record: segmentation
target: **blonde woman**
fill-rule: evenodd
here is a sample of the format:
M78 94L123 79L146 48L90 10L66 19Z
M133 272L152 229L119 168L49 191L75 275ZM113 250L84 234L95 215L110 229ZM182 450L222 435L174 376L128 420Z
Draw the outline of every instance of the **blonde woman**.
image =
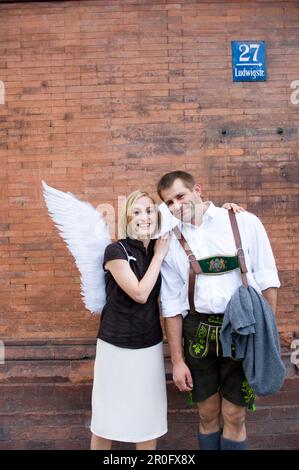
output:
M167 406L162 336L158 305L158 297L161 283L160 268L168 249L169 241L167 234L158 240L153 239L159 228L158 208L147 192L134 191L127 199L122 218L122 226L124 238L106 247L103 265L106 272L106 287L107 301L103 311L98 335L92 396L91 449L98 450L109 450L113 440L125 442L135 442L137 449L152 450L156 448L156 439L167 432Z

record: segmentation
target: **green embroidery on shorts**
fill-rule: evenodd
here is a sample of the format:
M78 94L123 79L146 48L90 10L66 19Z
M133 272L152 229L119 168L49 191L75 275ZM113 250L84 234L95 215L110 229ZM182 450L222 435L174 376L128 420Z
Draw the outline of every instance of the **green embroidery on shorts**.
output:
M201 358L205 357L208 353L209 349L209 342L217 342L219 334L220 326L210 326L200 323L195 336L195 340L189 340L189 353L192 357L197 358Z
M212 315L208 317L208 323L211 324L215 324L217 326L221 325L223 321L223 315Z
M220 327L218 326L214 326L216 327L210 327L210 330L208 336L208 340L211 341L216 341L217 337L219 337Z
M190 390L187 394L187 403L189 406L193 406L196 405L196 401L194 401L193 396L192 390L191 392Z
M191 356L196 358L199 357L204 357L206 354L205 350L207 349L207 343L206 345L207 340L208 328L203 324L201 322L196 333L194 341L190 340L189 341L189 352Z
M216 339L217 333L218 333L216 328L212 328L209 334L209 340L212 341L216 341Z
M255 403L256 395L253 389L249 384L247 380L246 380L242 382L242 387L241 389L244 393L243 397L245 402L248 406L248 409L251 411L255 411L256 409Z
M255 412L256 411L256 407L255 403L252 404L248 406L248 411Z

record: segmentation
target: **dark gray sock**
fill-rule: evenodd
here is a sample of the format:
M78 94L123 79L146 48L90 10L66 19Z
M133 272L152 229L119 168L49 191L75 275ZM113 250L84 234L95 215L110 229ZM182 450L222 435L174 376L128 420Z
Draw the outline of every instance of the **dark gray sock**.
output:
M220 450L220 431L219 431L212 433L208 434L198 433L198 438L199 446L200 450Z
M243 441L235 441L227 439L222 436L221 437L220 442L220 446L221 450L247 450L247 439L246 439Z

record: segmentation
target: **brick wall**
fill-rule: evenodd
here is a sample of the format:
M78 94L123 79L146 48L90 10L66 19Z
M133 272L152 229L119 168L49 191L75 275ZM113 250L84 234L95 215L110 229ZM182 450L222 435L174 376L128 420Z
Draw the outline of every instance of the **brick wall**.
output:
M13 340L7 341L7 363L0 368L1 391L0 406L0 449L85 449L89 447L90 433L89 429L93 363L95 351L94 340L63 339L61 340L43 340L37 341ZM260 397L257 402L257 409L255 413L247 412L247 426L250 449L299 449L299 380L294 367L290 364L288 355L283 355L288 371L288 377L282 389L277 395L270 397ZM159 449L197 449L197 410L187 405L186 396L178 391L171 381L171 368L168 349L165 345L168 404L168 414L169 432L158 441ZM114 449L132 449L132 444L114 443Z
M146 0L84 1L0 3L0 78L5 88L5 103L0 105L0 335L5 341L18 340L30 350L45 340L73 344L78 340L87 342L95 337L98 321L83 309L79 291L79 276L72 259L49 219L41 196L41 179L65 191L70 191L96 205L101 202L116 204L117 197L139 187L155 193L155 185L161 173L179 168L192 172L203 185L205 198L221 203L228 200L238 201L261 217L268 231L276 257L282 283L279 295L278 321L283 345L288 348L294 333L299 331L298 306L298 138L299 106L291 103L291 82L299 79L299 5L297 1L230 1ZM233 38L266 40L268 79L265 83L233 83L231 77L231 59L230 42ZM281 428L286 446L295 439L298 448L298 405L293 395L280 405L273 419L271 401L264 415L270 431L280 412L285 424ZM59 394L63 386L53 380L64 374L46 349L46 374L57 403L64 403ZM22 362L20 357L6 362L6 374L20 386L14 389L20 403L28 400L29 395L22 395ZM34 446L35 436L17 435L4 424L0 439L4 442L22 442ZM36 361L32 359L32 381L43 389ZM85 425L67 409L64 416L80 426ZM290 384L298 384L295 368L289 368ZM9 384L2 399L11 403ZM62 355L60 364L69 371L67 359ZM173 408L178 420L191 415L176 413L178 406ZM44 405L35 412L49 414ZM58 428L63 422L62 418L55 417ZM62 432L61 442L68 439Z

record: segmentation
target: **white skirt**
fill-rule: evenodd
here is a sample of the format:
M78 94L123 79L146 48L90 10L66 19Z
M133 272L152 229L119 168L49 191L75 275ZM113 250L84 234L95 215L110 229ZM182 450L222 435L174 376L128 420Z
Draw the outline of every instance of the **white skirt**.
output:
M163 348L162 342L152 347L137 349L120 348L102 340L98 339L94 369L94 379L92 395L92 407L91 432L97 436L112 440L126 442L141 442L151 440L164 435L167 431L167 403Z

